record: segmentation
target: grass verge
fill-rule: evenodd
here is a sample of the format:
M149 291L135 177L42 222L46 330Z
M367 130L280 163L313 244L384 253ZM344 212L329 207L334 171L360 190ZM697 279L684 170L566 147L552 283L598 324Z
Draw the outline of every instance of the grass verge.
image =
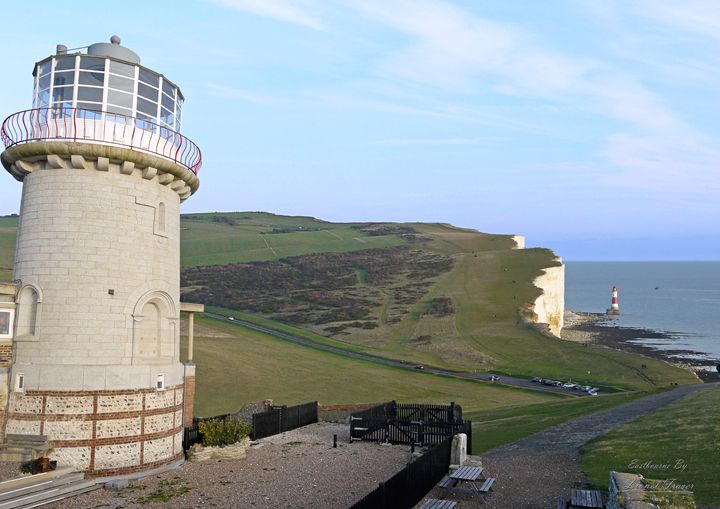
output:
M643 392L633 392L593 398L587 397L512 408L502 408L490 411L474 412L467 413L465 417L473 421L473 453L478 454L515 441L542 430L588 413L599 411L628 402L648 394Z
M599 487L607 487L610 470L641 474L648 479L672 480L674 486L692 486L696 501L700 505L720 504L720 464L717 459L720 448L720 387L715 386L685 397L666 406L654 413L610 432L588 443L583 450L582 466L592 483Z

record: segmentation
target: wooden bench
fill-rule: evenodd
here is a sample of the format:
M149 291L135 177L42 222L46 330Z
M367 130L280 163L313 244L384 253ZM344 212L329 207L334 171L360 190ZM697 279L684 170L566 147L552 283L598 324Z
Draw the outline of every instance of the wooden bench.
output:
M571 492L570 508L605 508L604 499L602 492L595 490L572 489Z
M480 492L485 494L489 492L496 479L491 477L486 479L483 484L478 490Z
M445 476L438 484L439 487L444 489L448 489L452 488L456 485L458 481L448 476Z
M454 509L458 502L448 500L428 499L423 504L420 509Z

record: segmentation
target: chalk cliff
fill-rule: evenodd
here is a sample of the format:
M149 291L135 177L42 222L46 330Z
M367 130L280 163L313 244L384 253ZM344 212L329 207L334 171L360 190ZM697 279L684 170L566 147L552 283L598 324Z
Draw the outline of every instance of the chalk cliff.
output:
M561 265L544 268L543 274L533 280L533 284L542 290L542 294L535 300L534 307L535 321L539 323L543 323L547 324L551 333L556 336L560 337L564 319L564 289L565 267L560 258L556 259Z

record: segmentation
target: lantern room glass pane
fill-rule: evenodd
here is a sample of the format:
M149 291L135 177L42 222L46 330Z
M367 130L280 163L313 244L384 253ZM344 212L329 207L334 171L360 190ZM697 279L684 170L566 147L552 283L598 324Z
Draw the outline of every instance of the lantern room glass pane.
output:
M174 116L172 112L164 108L161 108L161 113L160 120L165 123L172 127L174 127Z
M150 100L157 101L159 93L157 89L149 86L141 82L138 85L138 95Z
M38 74L39 76L43 76L50 73L51 69L52 61L48 61L38 66Z
M162 88L164 93L174 98L175 94L175 89L165 80L163 80L163 84Z
M104 84L104 80L105 74L100 72L93 72L79 71L78 83L82 85L87 85L98 86L102 87Z
M133 95L125 93L112 90L109 90L107 100L108 105L112 104L118 106L125 108L132 108L133 104Z
M103 98L103 88L86 87L80 86L78 89L78 95L77 97L78 101L83 101L102 102Z
M75 56L69 56L71 57L59 58L56 57L55 62L55 72L66 70L70 70L75 68Z
M107 107L107 111L111 113L115 113L129 117L133 116L132 115L132 110L120 107L114 105L108 104Z
M39 92L38 96L37 107L41 108L46 107L49 105L50 99L50 91L48 90L43 90Z
M82 102L77 101L77 108L87 110L98 111L98 112L102 111L102 103ZM94 118L94 116L90 114L84 114L81 116L79 112L77 115L87 119Z
M130 77L135 77L135 67L131 65L125 64L115 61L111 60L109 69L111 73L117 74Z
M72 101L73 89L72 85L65 87L58 87L54 88L52 93L53 103L56 103L62 101Z
M105 71L105 59L95 57L83 56L80 60L80 69L82 70Z
M55 71L53 83L55 86L59 86L72 85L74 82L74 71L69 71L59 72Z
M45 89L49 88L50 84L50 76L48 73L47 75L40 77L38 81L39 89Z
M132 79L116 76L111 74L109 77L108 87L111 88L120 90L132 93L134 92L134 80Z
M173 109L174 111L174 100L166 95L164 93L162 96L162 106L167 109L172 111Z
M137 102L137 111L145 114L149 116L154 121L156 120L157 112L157 104L151 101L138 97Z
M139 70L139 80L142 82L157 88L159 85L159 75L147 69L141 68Z

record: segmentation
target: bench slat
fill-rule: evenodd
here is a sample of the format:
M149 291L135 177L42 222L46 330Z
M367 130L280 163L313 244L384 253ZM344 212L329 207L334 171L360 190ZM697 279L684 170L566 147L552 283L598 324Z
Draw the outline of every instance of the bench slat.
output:
M491 488L496 479L497 478L488 478L479 489L479 491L483 493L487 493Z
M432 499L428 499L423 504L420 509L454 509L457 504L457 502L446 500Z

